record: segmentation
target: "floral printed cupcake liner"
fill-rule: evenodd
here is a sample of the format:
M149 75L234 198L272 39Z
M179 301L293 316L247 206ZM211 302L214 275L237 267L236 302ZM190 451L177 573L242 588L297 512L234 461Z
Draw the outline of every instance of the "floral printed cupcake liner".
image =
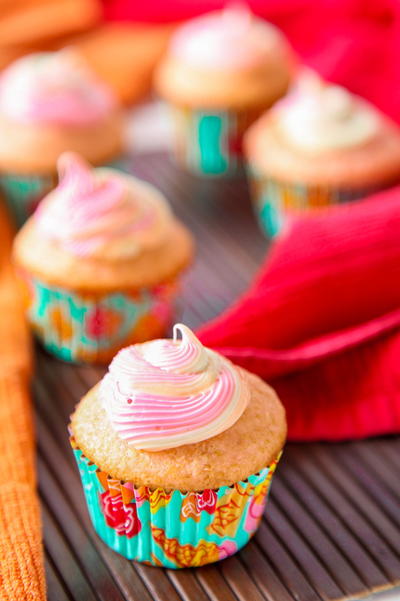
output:
M72 291L53 286L23 273L23 278L26 284L26 299L28 319L38 337L49 351L64 360L71 361L108 362L122 346L162 336L172 322L178 288L175 280L155 287L98 294Z
M297 183L287 183L263 177L252 171L250 178L254 205L258 219L262 229L267 236L273 237L278 234L290 216L360 199L375 191L371 189L342 189L319 186L312 187Z
M186 108L174 107L174 113L176 129L176 151L178 160L188 169L198 174L210 176L218 176L231 174L237 171L242 162L242 139L244 132L259 115L259 111L238 111L219 110L211 111Z
M247 543L256 530L264 510L272 478L281 454L267 467L243 481L214 490L209 489L201 492L183 492L176 490L168 492L162 488L135 487L132 482L116 480L87 459L71 437L71 443L79 470L91 520L98 535L110 547L128 559L156 566L162 566L175 569L200 566L223 559L233 554Z
M8 174L0 174L0 189L8 208L14 219L16 225L19 227L31 216L44 196L56 185L57 181L56 175L44 175L40 176L32 175Z

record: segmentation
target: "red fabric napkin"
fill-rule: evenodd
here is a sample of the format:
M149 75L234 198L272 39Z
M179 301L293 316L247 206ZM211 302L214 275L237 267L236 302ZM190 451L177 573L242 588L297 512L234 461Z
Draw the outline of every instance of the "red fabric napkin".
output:
M366 202L340 206L293 222L286 234L275 243L264 265L250 288L232 308L197 332L202 342L226 355L235 362L267 379L276 388L287 409L290 438L299 440L359 437L400 431L400 187L370 197Z
M278 25L286 34L304 63L314 68L328 79L346 86L352 91L368 98L393 118L400 121L400 62L398 58L400 51L400 3L396 0L317 0L248 0L247 3L255 13ZM190 2L186 0L148 0L144 3L130 2L126 0L102 0L105 19L115 21L175 22L230 4L225 0L198 0Z
M295 222L289 232L275 244L259 274L246 294L226 313L200 330L199 335L204 343L221 351L236 362L268 379L277 390L287 407L290 438L299 440L351 438L400 431L400 187L376 196L363 203L340 207ZM319 71L324 77L366 97L400 123L400 3L396 0L280 0L248 0L253 11L275 23L285 32L303 62ZM177 21L226 5L223 0L198 0L194 2L149 0L145 3L130 3L125 0L103 0L105 18L110 20Z

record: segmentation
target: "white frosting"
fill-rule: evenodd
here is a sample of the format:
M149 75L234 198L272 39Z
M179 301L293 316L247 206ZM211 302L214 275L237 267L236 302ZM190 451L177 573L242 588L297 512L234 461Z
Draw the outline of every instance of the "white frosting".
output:
M371 105L339 86L326 84L315 77L307 76L304 81L299 84L290 96L278 104L274 112L277 117L279 125L285 136L292 144L300 149L316 153L350 147L365 143L375 135L378 129L381 118L377 110Z
M173 37L171 45L171 53L177 58L194 67L213 69L237 69L249 67L274 59L278 47L286 45L285 39L276 27L260 19L254 17L245 4L234 4L221 11L209 13L195 19L182 26Z
M115 101L109 88L96 77L81 58L71 50L66 49L56 52L41 52L23 56L5 69L0 78L0 112L8 118L20 123L52 123L64 125L83 125L104 118L115 106Z

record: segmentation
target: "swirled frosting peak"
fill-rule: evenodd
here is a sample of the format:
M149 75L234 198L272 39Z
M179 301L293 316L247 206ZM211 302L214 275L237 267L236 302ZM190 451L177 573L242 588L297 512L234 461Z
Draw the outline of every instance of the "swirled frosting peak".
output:
M122 259L135 256L142 252L158 246L165 240L171 221L171 215L169 207L163 196L153 187L142 181L112 169L100 168L93 169L77 154L69 152L61 155L58 164L60 183L41 203L34 216L35 224L42 234L70 253L77 256L107 259Z
M204 347L189 328L181 324L175 324L173 339L161 339L131 346L120 351L110 364L108 372L100 384L100 399L117 434L138 450L157 451L199 442L211 438L232 426L239 418L248 404L250 393L234 364L216 353Z
M173 38L171 48L172 54L179 59L195 67L216 69L243 68L250 67L273 58L274 53L278 44L286 43L283 36L276 27L254 16L245 3L236 2L229 5L222 11L215 11L204 15L190 21L179 29Z
M286 139L292 144L300 149L316 153L356 146L366 142L376 134L380 123L380 117L378 112L372 105L352 94L342 87L324 82L311 72L307 72L299 82L297 86L289 96L276 105L274 111L278 124Z
M0 113L8 118L21 123L43 123L64 125L83 125L103 118L114 106L115 102L111 92L90 70L80 58L67 49L56 52L45 52L28 55L17 60L4 71L0 79Z

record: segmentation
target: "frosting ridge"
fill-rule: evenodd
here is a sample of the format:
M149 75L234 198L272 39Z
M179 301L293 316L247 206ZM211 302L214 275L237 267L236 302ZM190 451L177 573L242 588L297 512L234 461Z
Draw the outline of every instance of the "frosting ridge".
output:
M376 134L380 121L379 113L372 105L352 94L342 87L324 82L315 75L307 73L289 96L276 105L273 114L280 129L288 141L298 148L313 152L322 152L350 147L366 142Z
M95 76L80 58L67 49L56 52L45 52L28 55L17 60L4 70L0 78L0 113L13 120L24 123L49 123L63 125L84 125L103 118L115 105L115 101L109 88Z
M40 232L76 256L111 259L132 257L161 244L167 234L171 219L170 209L161 194L149 184L111 169L101 168L92 169L79 155L69 152L61 155L58 165L60 183L40 204L33 218Z
M250 392L233 364L213 351L204 347L189 328L181 324L175 324L173 339L157 340L131 346L120 351L111 362L108 372L100 383L100 399L116 432L131 445L140 450L157 451L202 441L217 435L232 426L242 414L249 402Z
M177 58L199 68L246 68L271 59L276 51L277 44L286 44L283 36L276 27L254 16L245 3L232 3L223 10L209 13L192 20L180 27L173 37L171 45L171 53Z

